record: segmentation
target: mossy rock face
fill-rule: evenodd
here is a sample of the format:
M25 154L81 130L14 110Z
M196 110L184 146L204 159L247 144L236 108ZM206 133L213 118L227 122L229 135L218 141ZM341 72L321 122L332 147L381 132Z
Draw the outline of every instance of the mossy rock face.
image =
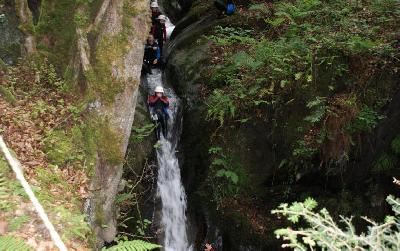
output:
M126 159L126 163L124 169L124 175L129 178L130 169L137 173L141 173L146 164L150 164L154 159L154 147L153 147L156 142L155 132L150 128L154 124L150 119L149 114L147 107L146 100L147 94L144 89L145 88L140 87L139 90L137 103L135 111L135 118L132 127L132 131L128 147ZM148 130L142 132L141 128L149 128Z
M399 119L400 93L394 94L396 82L390 71L381 73L379 79L368 79L368 85L377 86L364 93L360 90L352 90L365 98L364 102L370 104L381 98L395 97L380 112L388 115L384 122L378 125L377 134L353 143L363 151L357 150L350 152L346 168L335 162L323 167L318 153L308 159L296 159L293 153L296 143L304 137L305 133L314 126L304 119L311 114L311 109L307 108L307 103L319 96L329 98L333 96L348 92L348 87L353 86L357 78L356 74L338 74L338 65L349 67L349 55L330 51L321 51L321 56L335 56L334 63L315 66L314 70L318 80L303 88L295 87L279 95L283 102L278 109L261 105L257 112L266 116L255 117L245 123L225 123L220 129L216 122L206 120L207 108L207 88L212 80L210 74L213 70L209 50L212 48L204 35L210 35L216 25L249 28L244 16L225 17L221 20L216 20L207 5L213 1L203 1L204 5L195 3L192 10L179 22L173 34L166 68L167 78L184 102L182 144L182 149L191 149L184 152L182 175L188 196L189 207L204 208L203 212L211 225L217 225L222 233L226 250L243 250L242 247L256 246L255 250L276 250L280 245L273 234L273 230L286 225L269 212L284 201L298 201L308 196L312 196L336 216L342 212L349 214L353 211L357 215L373 215L376 220L386 213L382 206L375 206L370 210L372 204L382 201L384 191L394 191L385 185L380 185L379 192L371 191L371 199L365 199L365 193L360 187L376 183L390 176L390 172L385 172L384 178L375 176L370 170L371 164L380 159L376 149L389 149L400 128L400 124L394 122ZM268 233L259 235L251 230L246 212L239 212L234 207L219 211L213 202L206 205L198 205L196 200L210 200L213 191L208 190L206 185L211 160L207 150L213 146L221 147L234 156L234 162L242 167L248 174L248 178L251 185L247 192L249 198L257 198L257 203L265 208L263 215L269 225ZM380 147L369 146L368 139L378 143ZM346 188L346 193L338 196Z
M21 43L23 38L23 34L21 32L18 27L19 25L18 18L15 13L15 9L12 1L6 1L5 3L0 5L0 57L5 63L10 65L15 63L17 59L21 56Z

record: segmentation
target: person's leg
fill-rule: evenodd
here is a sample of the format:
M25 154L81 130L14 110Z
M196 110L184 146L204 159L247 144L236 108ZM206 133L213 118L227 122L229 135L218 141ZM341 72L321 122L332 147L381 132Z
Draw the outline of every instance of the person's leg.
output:
M163 55L163 50L164 40L162 38L160 39L161 38L157 39L158 44L160 49L161 59Z
M161 139L161 125L158 120L157 122L156 120L156 139L159 140Z
M165 138L167 138L168 134L168 117L165 113L163 116L164 123L163 132Z

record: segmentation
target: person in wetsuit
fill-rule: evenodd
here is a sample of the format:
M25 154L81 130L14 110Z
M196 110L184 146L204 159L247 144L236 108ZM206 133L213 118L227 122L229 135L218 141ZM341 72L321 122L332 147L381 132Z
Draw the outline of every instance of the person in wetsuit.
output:
M156 1L152 1L150 6L152 15L151 17L152 23L152 25L155 25L157 23L157 19L161 14L158 3Z
M143 68L143 72L147 73L152 74L152 68L157 66L158 64L159 66L161 56L161 52L159 47L153 36L154 35L149 35L144 49Z
M165 139L167 137L168 129L168 123L169 113L168 115L169 102L168 98L164 95L164 91L163 87L159 86L158 85L155 89L154 93L155 94L148 97L148 104L150 108L150 112L153 120L157 123L156 134L157 140L161 140L161 131L164 136Z
M166 21L166 16L164 15L159 15L157 19L157 21L152 27L151 33L157 42L159 46L161 55L162 55L163 46L167 38L166 27L165 23Z

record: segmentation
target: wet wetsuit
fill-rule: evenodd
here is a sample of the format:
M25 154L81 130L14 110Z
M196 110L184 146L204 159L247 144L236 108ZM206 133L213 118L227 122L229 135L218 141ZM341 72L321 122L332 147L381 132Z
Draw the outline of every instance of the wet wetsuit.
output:
M161 23L158 19L157 21L152 27L151 33L157 41L158 44L160 48L160 52L162 56L163 45L166 40L167 36L165 23Z
M144 52L144 56L143 60L144 64L143 65L145 69L143 70L145 70L151 74L151 67L156 65L152 62L156 59L159 61L161 57L161 52L157 42L155 42L152 44L146 43L145 45Z
M168 113L169 101L167 97L166 96L158 97L157 95L153 95L148 97L148 104L150 108L150 112L157 115L158 119L157 121L159 124L157 127L156 134L158 141L160 138L161 134L161 130L165 138L167 137L168 129L168 120L169 116Z

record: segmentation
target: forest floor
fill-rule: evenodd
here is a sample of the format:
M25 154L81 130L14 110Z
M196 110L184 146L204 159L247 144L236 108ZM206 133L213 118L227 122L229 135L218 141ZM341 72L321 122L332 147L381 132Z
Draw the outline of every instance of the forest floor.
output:
M54 69L45 64L35 67L25 64L0 69L0 133L3 137L8 147L20 162L26 178L48 214L50 219L70 250L88 250L88 237L90 230L81 213L82 209L82 202L87 196L87 189L88 177L83 169L75 168L74 163L70 162L64 163L60 166L51 163L46 152L51 151L58 151L49 140L49 136L54 130L67 127L74 122L71 110L71 103L72 97L67 97L59 88L62 83L56 76ZM0 159L0 236L13 236L22 240L35 250L57 250L52 242L47 230L35 211L33 206L1 154ZM68 153L58 152L63 155Z

